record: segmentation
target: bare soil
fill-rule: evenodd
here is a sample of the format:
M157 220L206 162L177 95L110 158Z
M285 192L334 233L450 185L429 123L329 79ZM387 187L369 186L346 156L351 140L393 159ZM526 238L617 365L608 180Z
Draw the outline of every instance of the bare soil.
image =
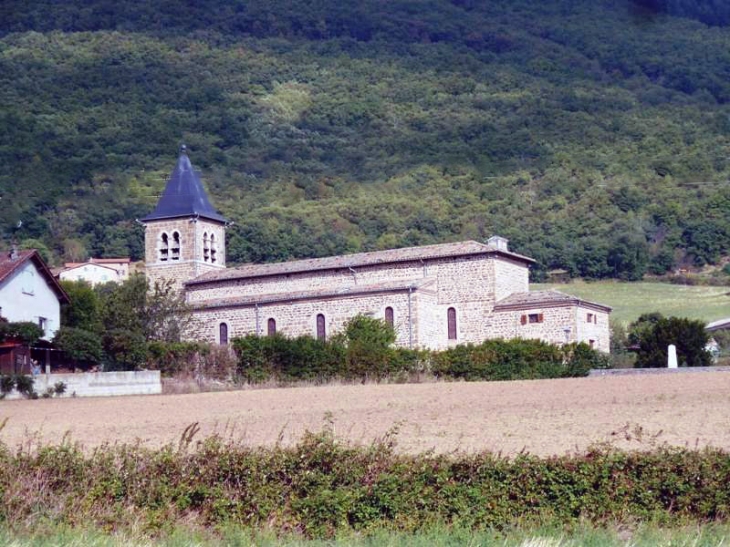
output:
M140 442L152 447L177 442L186 426L198 421L201 429L197 440L213 433L254 446L296 442L306 430L318 431L331 422L337 437L364 444L394 431L399 450L410 452L494 451L511 456L523 451L542 456L580 451L595 443L610 443L623 448L648 449L660 444L694 447L712 446L730 450L730 372L711 372L667 375L600 377L574 379L486 383L437 383L397 385L322 386L285 389L266 389L184 395L6 401L0 402L0 419L7 419L0 440L13 447L21 443L57 443L66 435L89 449L104 443Z

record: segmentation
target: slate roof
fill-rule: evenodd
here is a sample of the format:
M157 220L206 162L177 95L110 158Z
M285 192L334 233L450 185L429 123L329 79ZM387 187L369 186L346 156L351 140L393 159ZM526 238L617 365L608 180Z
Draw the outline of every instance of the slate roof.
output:
M260 264L247 264L236 267L207 273L185 284L188 286L227 280L243 279L286 274L337 269L343 269L384 264L450 257L491 254L504 256L528 264L534 263L532 259L512 252L499 250L494 247L474 241L449 243L362 253L276 263Z
M45 277L46 281L62 303L68 303L69 299L66 293L51 272L36 250L24 250L18 251L16 259L11 259L10 252L5 251L0 254L0 285L23 265L28 261L32 261L40 273Z
M154 211L140 220L145 222L183 217L193 217L197 216L218 222L225 223L226 219L215 211L208 198L198 174L193 168L185 150L183 146L176 166Z
M495 304L494 311L513 309L525 309L541 307L546 307L566 305L583 305L596 308L607 311L611 311L611 307L601 304L589 301L555 290L546 290L542 291L533 291L521 293L515 293L499 301Z
M387 292L403 292L410 289L415 290L426 289L435 283L435 279L429 278L422 278L417 280L407 281L395 281L364 285L355 285L333 289L325 289L284 293L260 294L203 301L191 303L192 307L208 309L270 304L311 299L335 298Z
M719 330L730 329L730 318L721 319L713 322L708 323L705 328L708 331L714 331Z

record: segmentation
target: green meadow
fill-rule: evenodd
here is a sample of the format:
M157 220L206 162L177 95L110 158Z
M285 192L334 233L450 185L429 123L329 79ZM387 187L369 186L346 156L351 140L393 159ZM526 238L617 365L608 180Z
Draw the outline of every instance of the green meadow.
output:
M658 311L666 316L684 317L709 322L730 316L730 288L714 286L693 286L651 282L622 282L609 280L593 282L577 281L567 284L533 284L532 288L536 290L555 289L588 300L608 305L614 308L610 317L625 324L635 320L643 313Z
M163 538L85 531L60 530L28 536L0 532L0 541L5 545L16 547L213 547L223 546L252 547L451 547L459 546L514 547L651 547L659 546L690 547L715 547L729 544L730 530L726 525L708 524L701 526L664 529L651 526L640 526L636 529L620 528L583 528L575 530L545 529L482 532L437 528L416 533L394 532L377 532L366 535L350 535L328 540L309 540L296 535L281 536L271 533L262 533L244 529L226 528L213 533L205 531L176 530Z

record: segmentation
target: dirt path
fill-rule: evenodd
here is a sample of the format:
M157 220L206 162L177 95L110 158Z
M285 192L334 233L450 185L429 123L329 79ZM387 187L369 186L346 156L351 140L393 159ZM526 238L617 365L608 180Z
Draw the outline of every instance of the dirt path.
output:
M623 447L649 448L654 442L693 447L710 445L730 450L730 372L657 376L608 377L556 380L489 383L442 383L399 385L334 386L161 396L13 401L0 402L0 419L8 418L0 439L13 446L32 438L55 443L67 433L88 448L104 442L130 442L139 440L151 446L177 442L184 428L195 421L201 423L200 437L214 432L252 444L288 443L297 440L305 430L321 430L327 418L332 421L337 436L364 444L396 427L399 450L410 451L435 450L439 452L489 450L511 455L523 450L539 455L558 454L584 449L592 443L609 441Z

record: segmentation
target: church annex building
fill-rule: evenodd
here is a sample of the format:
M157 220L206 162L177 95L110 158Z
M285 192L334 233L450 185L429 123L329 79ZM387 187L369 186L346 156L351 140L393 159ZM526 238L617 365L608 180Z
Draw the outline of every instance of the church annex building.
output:
M169 279L184 293L196 320L192 338L226 345L231 338L248 334L269 335L279 332L287 336L311 335L322 339L343 329L346 322L357 314L366 314L394 325L398 345L415 348L444 349L454 345L496 338L540 339L551 343L584 342L601 351L609 353L609 307L556 291L529 291L528 273L533 260L509 250L506 239L496 236L483 243L468 241L269 264L247 264L232 268L226 268L225 230L227 222L213 207L184 149L154 211L140 220L145 226L146 274L151 283Z

